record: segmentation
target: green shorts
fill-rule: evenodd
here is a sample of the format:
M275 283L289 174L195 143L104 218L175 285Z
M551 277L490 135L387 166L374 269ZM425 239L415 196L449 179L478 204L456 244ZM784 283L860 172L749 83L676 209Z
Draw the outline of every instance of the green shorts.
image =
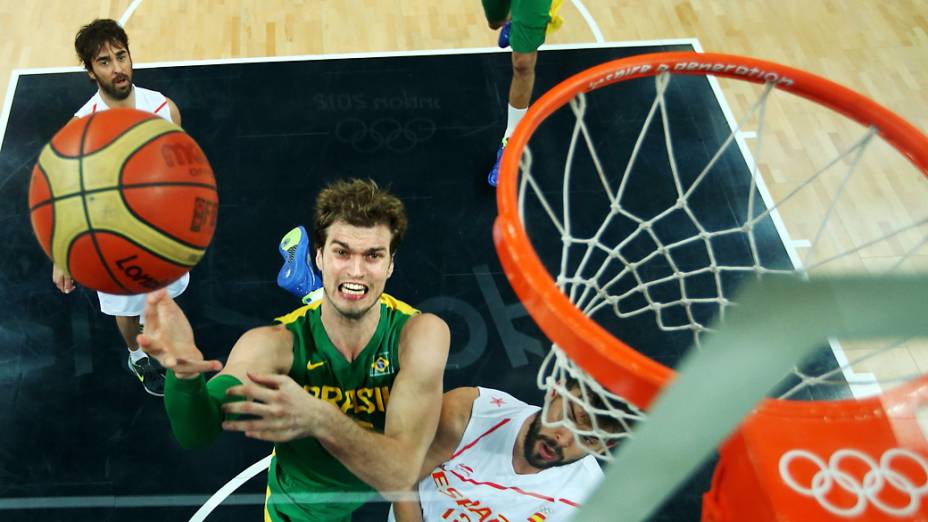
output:
M264 522L352 522L351 513L357 509L368 499L374 495L373 491L359 492L355 502L338 502L328 503L324 502L306 503L300 502L301 493L311 496L315 493L322 496L329 494L342 494L349 493L330 488L326 490L316 491L303 490L302 485L294 485L292 478L286 476L282 471L277 462L278 458L276 454L272 457L268 470L268 484L265 505Z
M506 21L511 11L512 22L510 36L510 44L513 51L523 53L535 52L544 42L548 23L550 19L550 11L552 0L481 0L488 22L502 22Z

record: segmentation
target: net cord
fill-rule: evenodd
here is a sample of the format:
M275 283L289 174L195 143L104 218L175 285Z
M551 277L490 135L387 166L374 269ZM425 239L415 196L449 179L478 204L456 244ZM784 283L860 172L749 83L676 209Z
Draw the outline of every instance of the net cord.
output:
M524 147L520 165L519 213L524 222L527 191L531 192L562 237L560 268L555 283L585 315L592 316L609 305L618 317L626 318L649 312L654 312L658 327L666 331L691 330L696 345L701 346L701 335L711 330L694 318L692 307L698 304L713 304L719 306L719 319L724 321L726 308L733 303L725 295L721 279L722 271L751 272L758 276L793 272L763 267L753 229L808 185L819 179L836 165L849 158L849 163L838 188L817 228L810 252L796 268L803 274L928 222L928 217L871 241L823 259L814 259L812 252L819 243L840 198L850 180L857 171L863 154L877 132L873 126L868 127L864 135L799 184L796 188L755 216L759 167L763 146L765 114L773 83L767 83L746 114L730 132L715 153L688 187L684 187L676 161L665 95L672 75L666 73L655 76L655 95L615 192L611 188L608 176L594 145L592 134L585 121L588 102L583 92L570 100L569 106L575 117L563 173L562 212L558 215L531 173L532 155L529 146ZM580 445L598 447L610 440L627 438L629 427L645 416L633 405L606 390L567 357L559 347L553 345L538 375L539 388L554 391L567 401L579 402L593 418L603 415L617 419L624 428L617 434L602 430L595 420L591 429L581 429L567 417L550 422L545 408L545 425L569 427ZM747 211L740 226L714 231L707 231L687 203L688 199L705 180L737 135L756 114L758 122L757 140L753 155ZM655 121L659 114L671 174L677 197L676 204L649 219L632 213L622 206L622 201L648 131ZM596 175L609 200L609 212L590 238L576 238L572 235L570 190L574 163L581 136L591 158ZM749 266L719 265L711 240L727 234L744 234L748 237L753 264ZM699 233L690 237L665 245L652 226L676 210L684 211ZM680 270L673 257L673 250L694 242L702 242L709 258L708 266L686 272ZM637 229L613 248L600 241L610 220L619 214L637 223ZM844 382L832 378L845 369L840 367L817 376L810 375L794 367L793 372L800 381L784 393L783 398L792 396L805 387L824 384L838 385ZM717 293L715 298L701 298L688 296L685 279L706 273L713 274ZM644 232L658 247L641 260L628 259L620 250ZM642 278L637 268L661 256L673 270L669 276L646 281ZM650 292L651 287L676 281L682 299L670 302L658 302ZM665 323L662 310L673 306L683 306L689 323L675 325ZM610 289L629 274L638 284L621 295L610 295ZM568 375L583 382L579 400L560 384ZM589 277L583 277L596 250L605 253L606 258ZM570 248L577 245L584 247L582 258L574 270L568 266ZM622 406L593 409L587 399L592 394ZM621 304L636 294L643 295L646 305L624 311ZM598 280L615 260L623 267L616 276L602 284ZM904 255L890 270L894 270L928 241L928 235ZM856 360L862 362L900 345L904 341L898 341ZM611 453L591 451L599 458L610 461Z

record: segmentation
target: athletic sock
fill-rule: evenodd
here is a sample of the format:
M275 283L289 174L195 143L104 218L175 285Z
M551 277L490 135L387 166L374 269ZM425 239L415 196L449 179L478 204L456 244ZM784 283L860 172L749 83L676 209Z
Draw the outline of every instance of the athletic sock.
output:
M512 135L518 124L526 113L528 107L520 109L514 107L510 104L508 107L508 111L507 128L504 135L503 140L507 140Z

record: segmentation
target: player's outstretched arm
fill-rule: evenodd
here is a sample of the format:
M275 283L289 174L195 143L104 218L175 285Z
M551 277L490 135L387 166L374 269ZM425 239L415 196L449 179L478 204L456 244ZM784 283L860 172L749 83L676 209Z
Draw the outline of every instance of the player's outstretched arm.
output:
M173 371L178 379L191 379L207 371L219 371L223 365L217 360L206 361L195 344L193 331L184 313L163 288L151 293L147 296L144 313L145 321L145 330L137 338L140 347L150 356L154 357L164 367Z
M242 383L249 369L266 372L286 371L290 364L292 337L282 326L257 328L246 332L231 349L226 369L217 361L205 361L195 345L192 329L182 311L163 290L148 296L146 304L146 331L138 337L140 346L169 369L165 385L165 406L175 438L185 448L202 447L212 442L221 431L221 424L225 417L221 408L225 402L242 400L238 397L228 397L226 390ZM207 383L202 372L224 370Z
M443 397L441 413L435 436L427 452L418 478L421 479L428 476L436 467L450 459L460 443L471 417L473 403L479 395L479 390L474 387L462 387L446 392ZM422 511L420 502L413 500L394 502L393 507L396 522L422 522ZM415 497L418 488L414 486L411 492Z
M179 381L169 371L165 387L165 405L175 436L183 447L200 447L209 444L222 430L223 422L235 421L240 418L233 413L224 412L223 407L233 403L240 403L246 398L230 391L245 386L252 387L259 386L250 381L251 371L261 372L269 378L278 378L287 380L296 386L295 382L286 375L292 363L292 335L281 325L251 329L243 334L232 348L225 368L207 383L201 375L195 379Z

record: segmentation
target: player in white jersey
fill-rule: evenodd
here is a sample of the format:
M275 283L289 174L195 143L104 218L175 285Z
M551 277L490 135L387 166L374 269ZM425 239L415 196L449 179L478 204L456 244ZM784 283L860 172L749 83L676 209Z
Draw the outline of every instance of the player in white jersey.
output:
M541 409L527 404L502 391L484 388L458 388L445 394L438 429L424 464L424 476L417 488L419 502L395 502L389 521L459 522L480 520L504 522L527 521L535 522L567 520L601 480L603 474L596 459L589 451L609 451L598 437L583 437L583 444L577 444L574 434L566 428L547 428L541 422ZM566 416L582 430L590 430L592 423L586 411L575 403L552 394L547 397L549 422ZM612 433L626 429L613 419L597 417L597 426ZM579 397L579 383L569 382L565 387Z
M80 29L75 39L75 49L91 80L97 84L98 92L74 114L75 118L117 107L132 108L150 112L176 124L181 125L181 114L173 101L158 92L134 86L132 82L132 61L126 33L114 20L98 19ZM128 367L140 379L146 392L158 396L163 396L164 370L139 349L136 338L141 328L140 319L144 310L145 295L115 295L98 292L102 313L115 317L117 326L129 349ZM58 267L53 265L52 279L57 288L64 293L70 293L74 288L73 280ZM167 287L170 297L178 296L185 290L189 282L189 273Z

